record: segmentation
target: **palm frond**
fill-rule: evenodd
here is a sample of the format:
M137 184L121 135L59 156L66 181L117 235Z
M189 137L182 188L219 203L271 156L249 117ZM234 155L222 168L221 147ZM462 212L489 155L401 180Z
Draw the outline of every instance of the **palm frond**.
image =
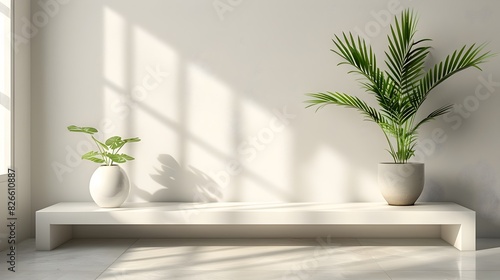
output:
M419 84L415 90L413 100L414 106L420 106L426 99L430 91L450 77L459 72L471 67L481 70L479 65L487 61L492 55L489 51L484 52L485 44L478 45L474 44L469 47L465 46L458 50L455 50L452 54L447 56L445 60L440 62L432 67L420 81Z
M385 117L381 114L374 108L368 105L366 102L355 96L351 96L347 94L343 93L334 92L328 92L324 93L312 93L306 94L313 98L305 102L310 103L307 107L318 106L317 110L318 110L327 105L333 104L356 109L366 116L368 119L377 123L381 123L386 122Z
M422 39L415 42L414 37L418 20L415 14L410 10L405 10L399 20L396 16L394 25L391 25L391 34L388 38L389 51L386 54L386 66L389 68L388 75L398 87L401 95L407 95L421 76L423 72L425 61L429 53L430 46L420 46L431 39Z
M434 119L439 116L443 115L450 112L453 108L453 105L447 105L437 109L432 112L426 117L419 122L412 130L412 132L416 132L421 125L430 121Z
M360 75L365 79L361 81L362 86L369 92L374 93L379 98L383 98L383 96L379 96L384 94L387 83L384 72L377 67L377 59L371 47L366 44L365 40L358 36L356 40L351 32L350 34L343 33L341 37L337 36L332 40L336 47L336 49L332 49L330 50L340 56L344 60L337 65L348 65L354 67L354 70L349 71L348 73L355 73Z

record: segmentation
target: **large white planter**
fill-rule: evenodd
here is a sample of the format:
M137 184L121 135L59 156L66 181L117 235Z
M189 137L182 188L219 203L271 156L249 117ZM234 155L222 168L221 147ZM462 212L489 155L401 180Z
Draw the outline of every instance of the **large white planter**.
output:
M119 166L100 166L95 171L91 177L89 185L89 190L92 197L96 204L101 207L119 207L128 197L130 190L130 186L128 177L123 169Z
M422 193L424 185L424 163L380 163L378 167L378 182L381 193L389 205L404 206L413 205Z

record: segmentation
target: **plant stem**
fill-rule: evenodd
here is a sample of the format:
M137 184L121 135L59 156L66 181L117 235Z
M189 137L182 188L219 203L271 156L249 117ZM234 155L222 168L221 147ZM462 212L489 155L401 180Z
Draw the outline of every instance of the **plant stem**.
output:
M105 164L109 166L108 161L106 156L104 156L104 153L102 149L97 141L93 135L91 137L94 141L99 151L101 156L105 163Z

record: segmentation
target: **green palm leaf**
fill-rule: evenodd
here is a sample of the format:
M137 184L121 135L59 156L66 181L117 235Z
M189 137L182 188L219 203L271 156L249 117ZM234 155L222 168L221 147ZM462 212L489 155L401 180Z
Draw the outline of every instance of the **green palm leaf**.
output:
M449 112L453 109L453 105L447 105L437 109L432 112L426 117L419 122L415 126L412 130L412 133L417 131L417 130L421 125L430 121L434 119L439 116L443 115Z
M477 46L474 44L469 47L464 46L459 50L455 50L452 54L447 56L445 60L440 62L432 67L423 78L419 81L419 85L415 88L414 106L419 106L424 102L431 90L450 77L459 72L471 67L481 70L479 65L486 62L492 55L490 52L484 52L484 44Z
M342 93L337 93L328 92L326 93L313 93L307 94L313 98L309 101L310 105L306 107L317 105L319 105L318 110L323 107L327 105L332 104L343 106L356 109L366 116L368 119L377 123L384 122L384 117L374 108L367 105L364 101L357 97Z

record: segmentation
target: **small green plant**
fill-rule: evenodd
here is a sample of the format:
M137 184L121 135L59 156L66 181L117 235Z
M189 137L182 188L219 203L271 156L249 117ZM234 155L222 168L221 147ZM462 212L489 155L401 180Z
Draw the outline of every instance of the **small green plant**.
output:
M123 153L119 154L118 153L126 143L138 142L142 140L137 137L133 138L123 139L119 136L114 136L107 139L104 143L96 139L94 136L95 133L99 133L97 129L92 127L80 127L73 125L71 125L66 128L71 132L79 132L83 133L90 134L92 139L96 144L98 151L90 151L83 155L82 154L82 159L89 160L101 164L108 166L115 165L115 163L124 163L127 161L134 160L134 158L128 155Z
M306 94L312 98L306 101L309 107L317 105L319 109L330 104L338 105L356 109L366 116L366 119L377 123L382 130L389 145L389 152L396 163L406 163L415 153L415 147L417 139L417 131L421 125L451 111L453 105L446 105L433 111L429 115L418 121L416 119L417 112L432 90L441 83L456 73L471 67L481 70L478 65L483 63L491 56L490 52L483 51L484 44L480 45L463 46L426 71L425 66L426 59L430 53L430 46L425 45L430 39L415 40L417 18L411 10L404 10L399 19L395 16L395 23L391 24L385 63L387 71L378 68L375 55L371 48L359 36L355 39L351 33L340 36L335 35L333 41L337 49L331 49L344 60L337 65L345 64L354 67L348 72L362 75L361 86L367 92L374 95L380 107L380 110L370 106L360 98L339 92L313 93Z

